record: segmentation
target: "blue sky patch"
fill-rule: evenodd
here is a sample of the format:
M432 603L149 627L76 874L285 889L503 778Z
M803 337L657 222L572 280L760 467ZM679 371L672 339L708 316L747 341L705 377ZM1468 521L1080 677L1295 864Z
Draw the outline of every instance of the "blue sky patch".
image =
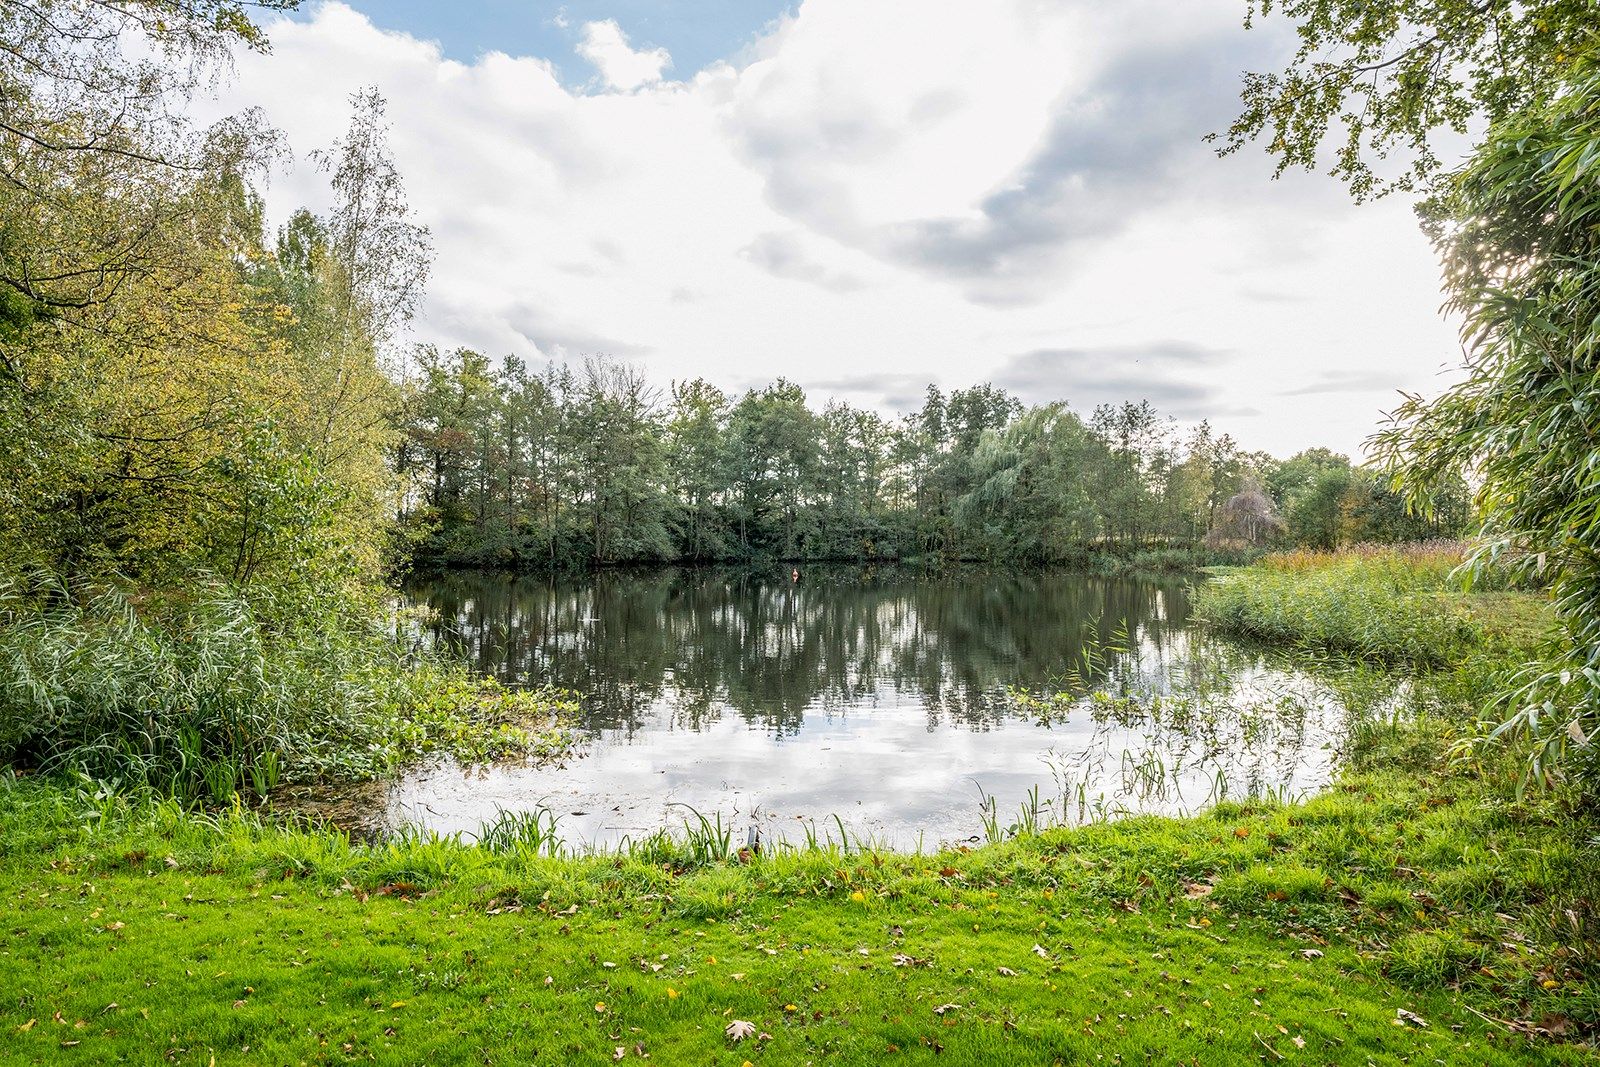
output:
M565 4L522 0L344 0L379 27L438 42L447 58L469 63L488 50L554 61L565 84L584 84L595 74L591 66L573 52L585 22L615 19L635 49L665 48L673 58L667 76L682 80L718 60L732 56L756 38L765 27L795 6L787 0L569 0ZM309 17L317 5L307 4L300 17Z

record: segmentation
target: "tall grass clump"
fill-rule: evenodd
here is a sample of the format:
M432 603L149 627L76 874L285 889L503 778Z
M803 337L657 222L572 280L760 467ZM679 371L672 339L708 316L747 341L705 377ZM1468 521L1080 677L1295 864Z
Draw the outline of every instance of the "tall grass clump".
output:
M264 795L284 780L377 775L410 755L474 734L465 721L494 700L474 700L479 683L411 652L402 640L355 606L324 605L317 611L287 610L259 597L248 599L219 582L198 581L183 595L156 596L113 584L73 590L56 582L0 583L0 758L45 772L73 772L125 786L151 787L185 801L223 804L236 795ZM481 745L505 740L512 727L502 707L494 706Z
M1375 661L1430 666L1448 665L1484 645L1488 638L1522 640L1525 634L1504 632L1537 627L1540 614L1530 600L1505 597L1511 579L1492 573L1481 576L1472 591L1497 596L1469 596L1466 581L1458 572L1465 553L1455 542L1429 542L1402 546L1361 545L1335 552L1298 551L1267 556L1255 565L1201 586L1196 601L1201 618L1220 629L1272 642L1343 653Z

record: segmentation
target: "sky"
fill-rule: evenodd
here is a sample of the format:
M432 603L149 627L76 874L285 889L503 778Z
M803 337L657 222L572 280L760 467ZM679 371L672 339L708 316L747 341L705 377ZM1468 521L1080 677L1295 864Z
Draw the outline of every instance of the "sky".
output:
M1242 71L1280 68L1294 43L1286 25L1244 30L1240 0L796 0L597 0L556 5L520 0L314 0L298 13L269 21L272 55L242 57L215 108L260 107L299 156L271 178L268 214L281 222L296 206L326 207L327 183L307 157L343 132L350 93L373 84L388 98L393 152L437 251L427 299L412 329L415 340L536 360L603 354L635 363L660 387L701 376L732 392L789 377L819 404L832 396L893 413L917 407L925 387L994 382L1028 402L1064 400L1085 416L1099 403L1146 399L1187 425L1204 418L1249 446L1284 455L1318 444L1354 454L1403 390L1437 393L1461 359L1454 328L1441 317L1438 263L1401 198L1357 206L1331 177L1295 174L1273 182L1271 160L1253 149L1219 160L1202 138L1234 117Z

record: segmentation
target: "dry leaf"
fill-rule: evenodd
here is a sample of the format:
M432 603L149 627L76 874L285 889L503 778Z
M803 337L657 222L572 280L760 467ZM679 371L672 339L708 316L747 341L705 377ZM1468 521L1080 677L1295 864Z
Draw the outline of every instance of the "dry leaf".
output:
M1425 1019L1414 1013L1406 1009L1396 1009L1396 1024L1408 1023L1420 1027L1425 1027L1428 1025Z
M1299 954L1306 960L1312 960L1322 958L1325 954L1320 950L1312 948L1300 950Z
M753 1036L758 1032L755 1025L747 1021L736 1019L728 1024L724 1031L726 1037L736 1043Z
M942 1016L949 1012L961 1009L961 1005L953 1003L947 1003L936 1006L932 1009L935 1014Z
M1016 976L1016 972L1009 968L1001 966L1002 967L997 967L997 973L1001 976L1008 977L1012 977Z
M1049 954L1047 950L1037 943L1032 946L1032 952L1041 958L1048 958Z

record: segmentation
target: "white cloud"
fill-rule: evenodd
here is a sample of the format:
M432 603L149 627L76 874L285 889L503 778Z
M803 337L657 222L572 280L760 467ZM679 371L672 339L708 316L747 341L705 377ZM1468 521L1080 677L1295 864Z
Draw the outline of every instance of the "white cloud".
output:
M1082 410L1119 388L1219 422L1251 446L1285 450L1316 442L1354 451L1398 388L1437 389L1436 367L1456 357L1452 330L1440 321L1436 263L1403 202L1356 208L1322 176L1270 181L1268 161L1245 154L1217 160L1200 138L1232 115L1239 70L1272 65L1280 39L1239 29L1235 0L993 1L976 20L965 0L808 0L731 62L669 82L664 52L633 68L608 66L599 92L564 88L547 59L486 54L470 65L444 59L434 45L380 29L338 2L273 26L273 55L240 57L238 81L220 107L262 106L300 152L328 144L346 122L348 93L374 83L390 98L393 146L420 217L433 228L438 256L419 337L525 356L607 351L637 360L657 381L701 375L733 387L784 375L866 403L901 404L930 379L951 388L990 378L1057 392ZM268 207L278 220L300 203L323 204L325 179L303 166L273 182ZM1341 389L1303 388L1335 369ZM1122 358L1159 348L1163 359ZM1126 374L1095 365L1115 357Z
M610 87L625 91L661 81L664 71L672 61L666 49L634 50L630 45L627 37L615 19L584 23L582 37L576 48L578 53L593 64Z

